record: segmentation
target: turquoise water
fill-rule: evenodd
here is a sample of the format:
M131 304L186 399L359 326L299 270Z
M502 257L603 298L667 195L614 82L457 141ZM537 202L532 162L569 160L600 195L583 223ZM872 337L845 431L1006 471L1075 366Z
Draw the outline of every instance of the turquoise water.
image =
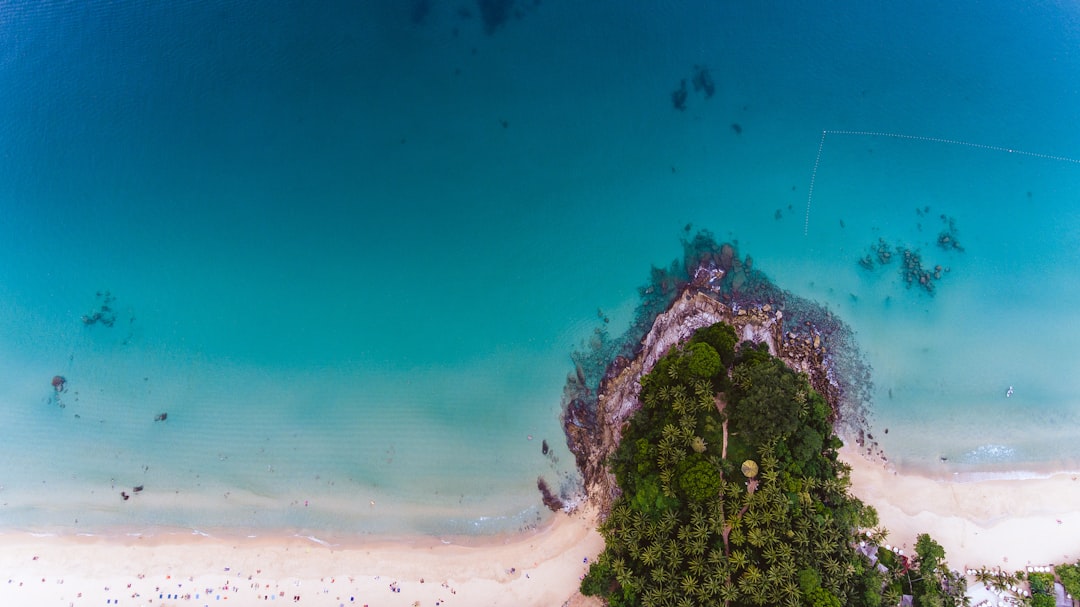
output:
M614 330L627 325L650 266L670 263L686 223L734 240L781 286L829 305L854 327L875 377L874 434L898 465L965 473L1067 469L1080 459L1077 359L1079 163L928 140L821 132L847 130L915 135L1067 158L1079 157L1077 8L1051 3L1016 8L967 3L871 7L856 3L717 6L710 2L667 2L644 9L616 2L519 4L506 23L486 28L477 4L412 3L117 3L106 5L10 3L0 10L0 379L0 525L54 530L279 527L319 533L488 533L530 525L545 517L535 478L573 480L557 417L570 354L608 314ZM896 265L869 272L856 263L878 239L920 250L927 263L949 266L933 296L904 286ZM689 86L685 111L673 108L672 93L702 65L717 85L712 98ZM940 213L953 218L963 252L939 249ZM116 322L85 325L80 318L100 310L107 291ZM50 382L55 374L68 380L59 402ZM125 503L118 494L138 485L146 490ZM543 438L553 446L554 459L540 454Z

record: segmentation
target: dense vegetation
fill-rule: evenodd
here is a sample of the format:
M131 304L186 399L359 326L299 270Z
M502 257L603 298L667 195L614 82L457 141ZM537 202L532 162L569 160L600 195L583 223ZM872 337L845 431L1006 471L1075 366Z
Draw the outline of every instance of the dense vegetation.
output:
M877 513L848 494L848 467L836 459L840 441L832 432L832 409L810 386L805 377L792 371L761 346L748 342L738 344L732 327L720 324L698 331L689 343L665 356L641 382L641 406L624 428L622 440L610 463L622 491L601 527L607 547L582 581L582 593L604 597L613 607L718 605L881 606L883 594L915 593L916 605L955 605L956 583L944 566L944 552L929 537L912 570L905 559L880 568L855 548L876 533Z
M1075 597L1080 597L1080 560L1076 563L1072 564L1058 565L1054 570L1061 582L1066 592Z

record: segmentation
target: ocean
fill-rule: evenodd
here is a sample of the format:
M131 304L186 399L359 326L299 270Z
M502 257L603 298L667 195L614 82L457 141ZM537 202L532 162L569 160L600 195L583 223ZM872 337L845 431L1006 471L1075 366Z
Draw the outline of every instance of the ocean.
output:
M895 466L950 477L1029 475L1080 467L1079 282L1074 277L1080 249L1080 127L1076 121L1080 9L1070 4L788 2L781 6L669 1L640 6L614 2L216 2L5 3L0 15L0 527L46 533L294 533L329 539L363 535L484 535L528 528L546 519L535 479L571 487L575 470L558 422L563 385L577 350L600 325L617 334L628 326L650 267L671 264L687 225L732 241L781 287L825 304L850 324L873 375L872 432ZM902 251L911 251L932 278L933 292L904 278ZM881 242L894 257L880 264Z

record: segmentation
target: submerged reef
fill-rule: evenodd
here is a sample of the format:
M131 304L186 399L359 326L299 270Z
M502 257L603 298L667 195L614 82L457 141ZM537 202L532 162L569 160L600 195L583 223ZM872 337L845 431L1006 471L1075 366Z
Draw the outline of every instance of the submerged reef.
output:
M518 2L514 0L477 0L477 8L480 14L485 34L492 35L512 18L520 19L530 12L537 9L540 5L540 0L535 0ZM471 17L471 12L463 7L458 9L458 15L463 18Z
M694 92L702 94L706 100L712 98L716 92L716 84L708 68L701 65L693 65L689 79ZM671 94L672 105L678 112L686 110L690 92L688 85L688 78L680 78L679 84ZM733 123L733 128L737 134L741 133L741 127Z
M618 445L624 423L639 406L640 380L663 355L686 340L698 329L723 321L733 326L740 340L761 343L792 368L807 375L811 385L831 404L834 423L841 434L859 438L868 426L870 370L857 349L850 328L826 308L776 287L764 274L754 268L751 257L740 257L735 244L717 242L709 232L701 231L683 239L684 256L666 269L653 268L650 282L638 290L642 298L630 327L620 338L610 338L605 328L599 328L585 350L572 354L576 369L567 378L563 398L563 425L589 500L604 513L618 494L618 485L607 469L607 459Z
M82 316L81 321L88 326L101 323L100 324L110 328L114 326L116 319L116 315L112 306L115 301L115 297L108 291L100 292L96 293L95 309L91 312Z
M678 88L673 91L671 95L673 106L676 110L683 111L686 109L686 104L688 96L688 92L686 80L682 79Z
M907 246L901 243L891 245L883 238L879 238L877 243L870 245L867 253L858 260L858 266L869 272L873 272L877 269L892 264L894 251L903 259L899 267L900 276L906 288L916 287L929 295L935 295L936 285L951 268L936 263L932 268L926 262L920 249ZM955 219L942 214L938 216L944 225L935 242L939 248L947 252L965 252L959 242ZM915 210L918 216L922 217L929 213L929 207ZM920 222L918 229L923 229Z
M716 86L709 71L706 67L696 64L693 68L692 84L695 92L702 92L706 98L710 98L715 94Z

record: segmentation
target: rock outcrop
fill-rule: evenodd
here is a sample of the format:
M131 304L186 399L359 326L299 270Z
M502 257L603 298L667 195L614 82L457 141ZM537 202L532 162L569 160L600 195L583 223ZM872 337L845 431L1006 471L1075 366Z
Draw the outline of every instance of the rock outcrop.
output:
M608 459L618 446L624 425L639 406L640 381L666 353L688 340L696 330L722 321L732 325L741 340L767 344L769 350L792 368L807 375L812 386L832 404L839 421L845 383L830 365L829 346L832 340L842 347L852 347L848 329L826 310L785 293L771 302L755 302L733 296L718 285L725 284L724 271L718 268L702 266L666 311L658 315L636 349L635 358L617 357L608 367L593 404L579 397L568 403L563 420L569 447L575 455L588 501L604 515L620 492L607 466ZM855 423L861 425L861 415Z

